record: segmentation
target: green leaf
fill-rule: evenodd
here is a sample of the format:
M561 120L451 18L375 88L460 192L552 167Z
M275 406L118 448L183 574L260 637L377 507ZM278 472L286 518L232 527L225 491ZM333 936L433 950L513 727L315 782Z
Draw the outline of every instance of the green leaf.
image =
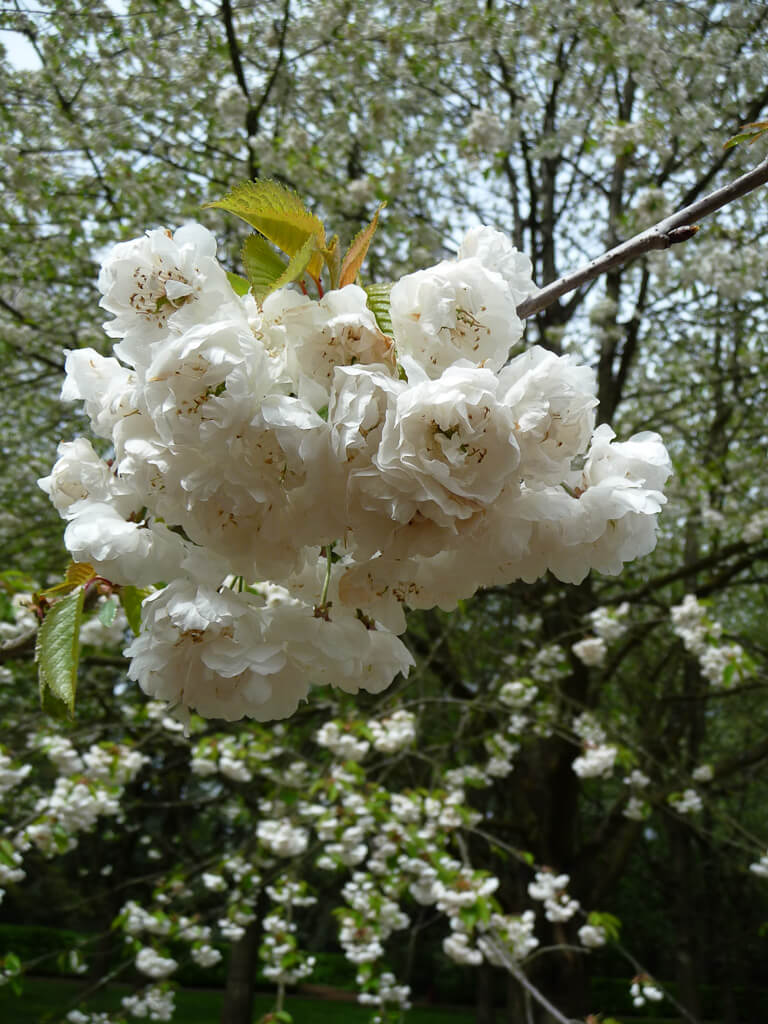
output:
M767 132L768 132L768 121L763 121L749 123L741 126L740 132L730 138L722 147L726 150L734 147L744 142L751 144Z
M68 708L70 712L74 712L79 651L79 636L86 588L80 586L76 591L53 604L46 614L37 635L35 658L38 664L41 702L45 702L45 695L49 693Z
M276 290L288 284L301 278L305 272L310 273L309 268L312 261L317 252L317 239L310 235L303 245L292 258L282 274L273 284L271 290Z
M365 289L368 295L367 304L373 313L379 327L382 332L389 335L393 335L393 329L390 312L390 301L391 283L367 285Z
M379 215L387 203L381 203L369 224L356 235L345 255L342 264L339 282L339 288L355 282L377 227Z
M206 207L221 208L238 216L257 230L290 257L296 256L310 237L315 239L317 250L325 248L325 232L322 222L306 208L298 195L276 181L268 179L258 179L237 186L221 200L208 203ZM322 256L316 252L307 270L314 279L318 278L322 269Z
M88 563L78 563L70 562L66 570L65 582L73 586L82 586L94 579L97 574L94 568Z
M237 295L241 297L247 294L250 288L250 284L249 280L231 272L227 272L227 277L230 285Z
M115 619L118 605L117 601L114 597L110 597L101 608L98 616L101 623L106 627L111 626Z
M12 843L7 838L0 838L0 864L2 864L9 868L14 868L18 866L16 861L14 858L15 849Z
M276 281L283 275L287 267L286 261L277 254L272 246L262 235L252 234L246 239L241 251L241 259L255 298L260 304L274 290Z
M3 962L4 969L10 974L16 974L21 973L22 963L19 957L14 953L10 952L5 955Z
M146 588L138 588L130 585L120 586L119 595L121 603L130 627L134 635L138 635L140 631L141 619L141 607L143 600L152 592Z

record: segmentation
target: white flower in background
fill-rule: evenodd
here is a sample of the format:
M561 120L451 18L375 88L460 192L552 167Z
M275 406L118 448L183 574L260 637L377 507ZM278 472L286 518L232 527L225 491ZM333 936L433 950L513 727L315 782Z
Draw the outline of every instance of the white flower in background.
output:
M469 945L469 936L461 932L453 932L450 936L443 939L442 947L445 954L454 962L459 964L476 966L483 962L483 955L481 951Z
M587 637L582 640L572 645L572 650L582 663L589 667L600 667L604 664L607 653L607 649L604 640L600 637Z
M495 114L486 108L479 108L473 111L466 132L467 143L473 148L490 155L502 148L505 142L506 134L503 126Z
M633 769L622 781L627 785L637 789L642 789L647 787L650 783L650 778L639 769Z
M267 819L260 821L257 827L257 836L261 843L272 853L281 857L292 857L304 852L308 846L309 835L306 829L293 825L289 820L271 820Z
M370 742L365 739L360 739L350 731L346 731L336 722L331 721L324 724L315 734L315 742L319 745L330 749L337 758L342 761L358 761L362 760L370 748Z
M624 621L630 610L630 603L624 602L616 607L599 607L593 610L589 615L592 628L595 634L607 643L611 643L619 639L626 631L627 625Z
M768 510L761 510L750 517L743 529L742 534L742 540L748 543L754 543L762 539L763 535L768 527Z
M702 764L695 768L692 773L692 777L695 781L705 783L711 781L714 777L714 771L711 764Z
M607 940L607 936L605 930L602 926L586 924L579 928L578 933L579 940L584 947L591 949L599 948L605 944Z
M147 975L157 979L166 977L174 972L178 966L177 962L171 958L166 958L162 957L151 947L143 947L137 954L135 958L135 963L138 970Z
M501 915L495 913L491 915L489 934L478 936L477 944L489 963L499 967L506 967L502 952L506 951L516 960L522 960L540 944L534 934L535 922L535 913L531 910L527 910L522 915L516 916ZM502 951L498 951L501 944Z
M668 798L668 802L678 813L683 815L700 812L703 807L703 802L699 794L693 788L688 788L681 793L677 794L671 794Z
M601 744L596 746L588 746L582 755L576 758L572 764L572 769L577 776L584 778L609 777L612 773L618 751L616 747Z
M416 738L415 715L403 709L401 709L380 720L369 720L366 725L372 735L373 748L382 753L394 753L404 748L413 742Z
M649 815L649 806L642 800L638 797L633 795L628 800L626 806L622 811L623 816L634 821L643 821Z
M146 989L140 994L123 997L121 1005L135 1017L155 1021L172 1021L175 1007L174 1000L174 990L170 988L161 988L157 986L153 986Z
M749 870L753 873L760 877L768 878L768 851L761 856L759 860L749 865Z
M656 1002L661 1001L664 997L663 993L659 987L646 975L640 975L635 978L631 984L630 991L634 1006L639 1008L645 1005L646 1001Z

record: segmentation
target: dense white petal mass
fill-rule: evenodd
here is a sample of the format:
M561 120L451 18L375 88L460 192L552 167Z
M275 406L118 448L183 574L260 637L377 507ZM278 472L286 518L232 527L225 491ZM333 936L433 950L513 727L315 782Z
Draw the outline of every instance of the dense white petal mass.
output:
M284 645L267 640L267 624L262 615L263 601L253 595L214 590L181 577L145 600L142 610L142 632L125 651L132 660L129 674L150 696L167 701L182 712L191 708L206 716L234 720L247 714L272 718L291 714L308 690L308 683L294 679L292 688L284 676L277 685L274 678L286 664Z
M571 460L587 451L593 431L597 404L595 373L588 367L579 365L569 356L560 357L535 345L503 368L499 376L499 387L503 402L508 406L515 422L515 436L521 450L522 476L544 483L561 483L569 474Z
M107 464L97 455L89 441L83 437L71 442L61 442L58 447L58 459L49 476L39 480L38 485L46 493L62 517L71 519L84 509L84 502L111 503L119 496L119 489L114 475ZM131 511L129 498L127 511Z
M391 291L391 316L398 354L411 356L434 379L460 359L498 371L522 336L523 324L517 315L515 295L502 275L490 269L477 256L455 261L444 261L434 267L408 275L395 284Z
M216 260L216 241L213 235L199 224L190 223L179 228L173 234L163 229L150 230L143 237L115 245L103 263L98 280L102 307L116 316L103 327L110 337L125 339L116 348L116 355L135 366L146 365L147 342L154 344L168 331L177 331L220 315L221 307L237 300L223 269Z
M484 267L501 275L511 292L516 305L538 291L532 279L532 264L530 258L516 249L509 238L502 232L488 226L478 226L467 233L462 241L457 255L459 260L477 258Z
M366 477L362 503L386 508L391 518L403 523L410 522L417 513L441 526L452 527L456 519L466 519L493 502L506 487L516 488L518 483L519 449L514 434L514 424L508 408L497 400L498 377L489 370L463 365L449 367L438 379L414 384L402 390L388 408L374 465L377 471Z
M62 444L52 472L38 482L67 523L64 540L73 558L115 584L148 587L139 634L128 647L131 678L186 719L191 711L232 721L246 715L263 721L290 716L316 685L379 692L414 664L402 640L406 608L452 608L479 588L537 579L549 570L563 581L580 582L591 569L616 574L627 561L652 550L670 462L659 436L645 432L620 443L606 424L595 429L596 381L592 369L535 346L506 362L523 335L515 307L534 291L530 261L501 233L485 226L471 230L455 258L402 278L390 289L393 338L386 335L355 284L309 297L294 286L275 290L259 305L253 295L237 297L217 260L214 236L198 225L158 232L113 247L98 279L116 359L86 348L68 353L62 399L83 401L94 433L112 446L105 461L84 438ZM506 751L494 751L493 772L502 777L512 768ZM337 851L340 859L356 857L365 846L358 836Z

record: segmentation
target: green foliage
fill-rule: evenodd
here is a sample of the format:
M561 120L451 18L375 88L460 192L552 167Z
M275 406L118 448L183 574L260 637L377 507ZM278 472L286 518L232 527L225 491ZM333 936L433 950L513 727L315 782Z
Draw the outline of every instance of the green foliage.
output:
M745 142L750 145L763 136L768 130L768 121L759 121L743 125L737 134L728 139L723 148L727 150Z
M385 334L392 335L393 329L390 312L390 295L392 284L371 284L366 286L365 290L368 296L367 304L373 313L379 327Z
M620 936L621 922L616 916L605 912L592 911L588 915L587 922L591 925L603 928L609 941L618 941Z
M288 264L275 251L271 244L262 235L252 234L246 239L241 252L241 259L254 296L259 304L277 287L276 283L286 271Z
M134 635L138 635L140 630L141 618L141 607L143 600L147 597L150 592L148 589L140 588L130 585L122 585L118 591L118 595L130 627Z
M56 601L47 612L37 634L35 657L38 664L41 701L45 702L51 697L66 707L70 713L74 712L77 683L77 674L79 654L79 636L85 597L85 588L81 586L72 593Z
M325 230L320 220L306 208L298 195L279 183L268 179L260 179L238 185L221 200L210 202L205 206L223 209L234 214L252 226L291 258L296 257L301 251L310 253L304 268L314 279L318 279L322 266L320 251L325 247Z

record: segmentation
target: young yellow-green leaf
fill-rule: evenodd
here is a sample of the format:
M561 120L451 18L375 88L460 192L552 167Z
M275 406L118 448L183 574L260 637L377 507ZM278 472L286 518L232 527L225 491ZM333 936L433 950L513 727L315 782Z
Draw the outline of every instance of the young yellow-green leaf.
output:
M249 280L231 272L227 272L227 278L231 287L236 294L241 297L247 294L250 288L250 284Z
M44 701L47 691L66 706L70 712L74 711L79 650L79 635L86 589L81 586L72 593L53 604L47 612L38 631L35 656L38 666L41 700Z
M276 290L292 282L300 279L305 272L314 277L309 268L317 252L317 241L315 237L309 236L301 247L291 259L281 276L273 282L271 290Z
M379 215L386 204L381 203L368 226L360 231L353 240L343 259L339 283L339 288L354 282L359 272L378 224Z
M141 619L141 606L143 601L149 594L151 590L128 585L119 587L119 597L129 625L134 635L138 635L140 631Z
M241 252L241 259L254 296L260 304L274 289L274 284L285 272L287 265L286 261L277 254L272 246L262 235L252 234L246 239Z
M84 586L96 577L96 570L88 563L76 563L70 562L67 568L64 580L39 592L42 597L57 597L69 593L78 587Z
M340 288L341 260L338 235L334 234L327 247L322 254L329 272L332 289Z
M235 186L222 200L204 204L208 207L221 208L238 216L257 230L290 257L295 256L304 245L309 237L315 238L318 250L325 247L325 232L322 222L306 208L297 194L274 180L258 179ZM322 256L317 252L306 271L317 280L322 269Z
M749 123L741 126L739 133L733 136L724 144L723 148L727 150L736 146L744 142L751 144L767 132L768 132L768 121L762 121Z
M390 312L390 293L392 286L391 282L382 284L372 284L365 287L368 296L367 304L373 313L380 330L385 334L392 335L393 329Z
M97 575L95 569L88 563L78 563L70 562L66 570L65 582L74 586L81 586L91 581Z

